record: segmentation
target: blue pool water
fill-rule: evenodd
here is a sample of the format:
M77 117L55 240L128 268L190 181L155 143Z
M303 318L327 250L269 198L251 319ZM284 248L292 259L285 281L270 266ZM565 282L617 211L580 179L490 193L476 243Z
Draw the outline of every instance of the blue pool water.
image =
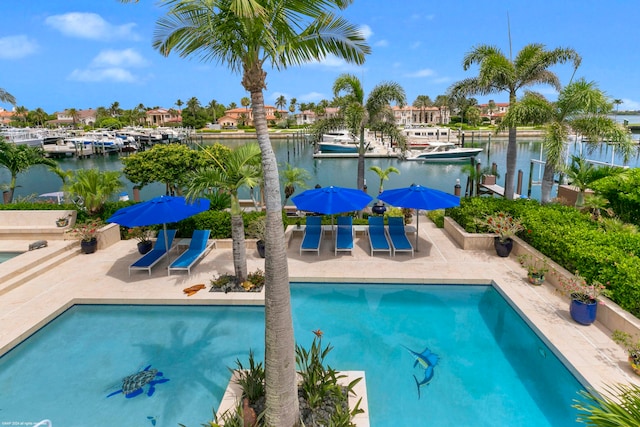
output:
M22 254L24 252L0 252L0 263L4 262L17 256Z
M334 347L327 361L336 370L365 370L372 426L563 426L576 425L572 400L583 387L492 286L292 284L292 302L296 341L307 348L313 339L313 330L323 330L323 343ZM54 427L95 426L197 426L211 418L212 411L217 409L237 357L246 365L250 348L260 361L264 356L264 313L262 307L75 306L0 359L0 424L51 420ZM121 379L148 366L160 370L169 381L155 385L155 393L149 397L146 393L127 400L122 394L106 398L121 387ZM439 356L431 382L418 390L414 376L422 382L426 374L406 348L422 353L426 347Z

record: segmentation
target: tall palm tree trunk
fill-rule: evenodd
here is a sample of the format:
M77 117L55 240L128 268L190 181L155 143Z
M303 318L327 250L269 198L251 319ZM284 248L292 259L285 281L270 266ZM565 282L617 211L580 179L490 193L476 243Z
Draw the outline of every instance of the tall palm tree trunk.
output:
M246 281L248 272L246 257L246 246L244 224L237 194L232 196L231 202L232 206L231 220L233 265L234 265L234 273L237 279L242 282Z
M507 200L514 200L514 182L516 173L517 155L517 129L514 125L509 127L508 132L508 142L506 160L506 165L505 190L504 195ZM511 106L515 105L517 99L515 90L511 90L509 100Z
M358 152L357 171L357 188L364 191L365 162L365 152L366 154L365 138L364 137L365 131L363 126L360 130L360 139Z
M543 172L543 177L541 185L541 204L548 204L551 200L551 195L552 189L554 182L555 171L555 167L547 159Z
M269 138L262 91L266 74L257 64L252 69L245 72L242 84L249 90L254 112L254 121L259 145L261 150L265 193L266 219L265 296L265 364L266 408L265 420L268 426L277 427L290 427L299 425L299 409L296 378L295 355L295 348L291 308L288 268L285 242L277 161Z

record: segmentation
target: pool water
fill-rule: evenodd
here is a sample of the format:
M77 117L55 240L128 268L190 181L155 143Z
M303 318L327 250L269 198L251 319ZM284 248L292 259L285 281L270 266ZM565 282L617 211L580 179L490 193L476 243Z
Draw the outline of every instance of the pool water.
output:
M296 341L307 348L313 340L313 330L323 330L323 343L334 347L327 361L336 370L365 370L371 426L507 426L576 426L572 400L583 387L492 286L326 284L292 284L292 303ZM200 426L216 411L238 357L246 367L250 348L261 361L264 356L264 312L262 307L138 306L74 306L0 359L0 423L34 423L48 418L54 427L99 426ZM122 378L148 367L161 371L166 382L155 384L153 396L148 396L149 384L141 395L128 399L122 394L106 397L122 387ZM439 356L429 383L418 388L415 381L425 381L426 371L407 349L421 352L426 348Z
M0 263L2 263L17 256L22 254L24 252L0 252Z

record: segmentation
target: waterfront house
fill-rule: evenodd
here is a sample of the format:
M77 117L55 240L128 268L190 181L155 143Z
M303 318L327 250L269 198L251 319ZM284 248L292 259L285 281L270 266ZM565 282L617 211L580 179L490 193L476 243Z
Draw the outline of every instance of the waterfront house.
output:
M146 113L146 117L145 121L148 126L165 126L178 123L182 123L181 110L160 108L149 110Z
M216 122L224 128L236 127L240 124L241 125L253 126L253 115L251 107L241 107L238 108L226 110L224 115L216 121ZM275 122L281 120L285 120L287 117L289 112L285 110L278 110L275 106L264 105L267 122Z

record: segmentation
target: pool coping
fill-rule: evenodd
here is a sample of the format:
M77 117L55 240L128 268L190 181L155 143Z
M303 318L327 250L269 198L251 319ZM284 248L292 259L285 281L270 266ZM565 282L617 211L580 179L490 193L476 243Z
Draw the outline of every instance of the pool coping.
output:
M628 366L626 352L611 340L611 331L598 321L589 327L572 322L568 310L568 300L560 296L552 285L532 286L526 282L526 272L513 256L506 258L496 257L492 250L463 250L448 233L423 218L420 227L420 251L413 256L369 255L366 237L357 238L353 254L334 256L330 239L323 243L321 254L298 254L299 236L292 238L287 251L290 282L322 281L327 282L458 284L494 284L547 343L581 382L597 391L604 392L609 384L632 383L640 385L640 380ZM196 283L208 284L213 275L233 272L231 248L215 248L202 259L191 275L167 275L162 264L149 275L145 272L128 276L127 266L138 258L134 241L120 241L91 255L79 255L77 247L65 249L52 266L0 296L0 356L75 303L106 304L233 305L262 304L263 294L226 294L201 291L191 297L184 295L181 290ZM264 269L264 260L249 250L247 257L249 271ZM7 246L12 242L0 241L0 250Z

